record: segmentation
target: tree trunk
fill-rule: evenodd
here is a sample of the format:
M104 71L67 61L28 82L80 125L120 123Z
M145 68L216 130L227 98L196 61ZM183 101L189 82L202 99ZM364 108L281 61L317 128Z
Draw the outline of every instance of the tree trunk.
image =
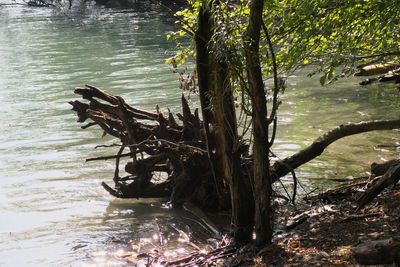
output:
M218 124L224 135L225 154L224 159L226 160L224 169L225 171L225 177L229 180L232 211L232 222L234 229L234 238L237 243L247 243L251 241L254 224L254 200L249 176L244 173L241 166L241 156L239 150L239 142L236 115L234 105L232 90L228 76L228 71L225 64L219 62L215 64L217 65L215 95Z
M212 77L210 77L210 73L215 72L213 64L210 61L209 44L212 34L211 15L206 3L204 3L200 8L198 18L198 23L199 27L195 35L196 51L196 65L198 77L199 91L200 100L203 117L203 123L206 136L206 141L209 158L214 178L214 180L217 192L222 191L222 186L223 168L221 159L224 149L219 148L218 145L221 145L221 133L212 130L213 124L215 120L211 102L209 97L212 92Z
M263 4L264 0L252 0L250 3L250 16L245 43L247 67L248 80L252 105L253 119L253 133L254 137L253 152L253 170L254 188L255 210L255 223L256 241L257 245L263 245L271 242L273 225L272 220L272 212L270 203L271 189L272 184L270 175L268 132L266 99L259 58L259 45L260 33L262 22Z
M238 150L238 144L237 123L234 106L232 89L230 84L229 73L227 66L224 62L219 62L211 51L213 45L209 43L212 33L212 22L209 8L204 1L199 13L199 28L196 39L197 63L200 95L204 120L205 129L207 134L208 151L216 179L216 183L220 185L223 180L229 184L230 190L232 214L232 222L234 229L234 233L235 241L239 243L245 243L250 241L254 223L254 203L252 195L251 185L248 177L244 175L241 166L240 152ZM211 102L210 96L213 96L214 102Z

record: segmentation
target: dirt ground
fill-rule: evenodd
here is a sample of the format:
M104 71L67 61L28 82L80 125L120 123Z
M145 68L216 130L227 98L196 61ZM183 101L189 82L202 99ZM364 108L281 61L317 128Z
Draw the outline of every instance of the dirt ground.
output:
M400 234L400 185L394 189L388 188L377 197L369 205L357 212L354 202L347 199L343 199L330 204L320 203L311 206L300 212L281 210L279 216L273 245L264 248L255 253L238 253L225 262L226 266L302 266L331 266L335 265L352 266L357 266L350 249L365 241L389 238ZM281 225L290 225L293 229L289 230ZM294 216L294 220L285 219Z
M359 266L352 254L352 248L364 242L389 238L395 236L400 236L400 184L395 188L387 188L363 209L356 211L357 207L355 200L360 192L358 187L351 186L345 190L334 191L323 197L313 198L313 202L298 204L296 210L291 205L279 203L275 206L276 214L276 221L273 244L262 248L257 248L251 245L240 247L229 245L229 241L212 251L205 253L199 251L192 254L180 257L172 261L163 261L162 257L154 257L144 253L146 259L143 266L276 266Z

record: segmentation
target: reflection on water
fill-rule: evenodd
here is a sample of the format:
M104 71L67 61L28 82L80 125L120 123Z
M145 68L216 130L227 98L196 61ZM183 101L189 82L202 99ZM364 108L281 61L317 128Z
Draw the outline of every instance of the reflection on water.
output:
M54 11L50 9L30 8L19 6L0 6L0 264L6 266L118 265L127 262L116 256L128 252L137 252L159 246L159 232L166 240L163 254L169 257L196 249L192 244L207 250L207 235L194 236L205 231L185 211L172 211L162 206L163 200L116 200L103 190L99 183L104 180L109 181L113 175L113 162L84 162L85 158L116 153L111 148L93 149L98 144L113 143L108 137L101 138L101 133L94 129L81 130L67 102L75 98L71 89L89 83L124 97L129 104L152 111L157 103L174 111L179 110L180 93L177 80L163 61L174 51L173 44L165 41L166 32L174 30L173 20L146 1L135 8L129 10L107 9L89 4L75 5L72 11ZM398 117L398 92L394 84L359 87L355 78L346 79L326 88L319 88L318 83L299 74L289 80L289 88L280 112L280 126L274 151L280 157L284 157L308 145L322 133L345 122ZM305 184L325 186L330 177L357 176L366 171L371 162L398 156L398 151L391 149L374 149L375 144L392 144L400 139L398 130L382 133L370 133L347 138L334 144L320 157L298 170L297 175ZM194 235L190 242L182 242L181 231Z

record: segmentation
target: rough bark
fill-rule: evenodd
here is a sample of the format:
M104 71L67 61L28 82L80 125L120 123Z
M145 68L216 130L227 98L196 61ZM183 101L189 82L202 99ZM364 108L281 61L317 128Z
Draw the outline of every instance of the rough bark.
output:
M218 159L223 156L223 149L219 148L217 144L221 145L221 133L213 130L213 124L215 120L214 114L212 110L212 104L210 99L213 89L212 78L210 74L215 71L214 65L211 64L210 59L209 42L212 35L211 14L205 3L202 4L206 5L200 8L198 20L199 28L195 35L196 51L196 65L198 77L199 91L200 101L202 109L204 129L206 134L207 149L214 178L214 182L218 192L220 192L222 187L221 183L221 179L223 176L223 170L222 161Z
M253 229L254 205L251 188L248 176L244 175L241 165L241 155L239 151L239 140L237 132L237 125L233 99L232 89L230 83L229 72L225 63L217 60L212 50L211 40L213 24L209 8L214 2L208 3L204 2L199 12L199 28L195 39L197 55L196 61L198 71L199 89L204 121L205 130L207 134L207 144L210 160L213 167L216 183L220 188L222 183L228 183L230 191L232 214L232 222L234 229L234 237L236 242L241 243L250 241Z
M255 222L256 244L261 245L267 244L271 242L273 225L272 220L272 211L270 202L271 190L272 192L269 159L268 154L269 154L268 131L267 114L266 99L263 82L259 57L259 44L262 21L263 6L264 0L252 0L250 3L250 17L245 39L246 59L246 64L250 94L252 105L253 134L254 138L253 149L253 172L255 208Z
M377 130L391 130L400 128L400 119L396 120L392 120L372 121L356 123L351 123L337 127L316 139L310 146L298 152L291 156L279 161L275 162L272 167L271 174L273 181L275 181L289 173L289 172L319 156L329 145L341 138L352 135Z
M224 135L224 175L229 183L231 200L232 216L232 223L234 227L234 238L237 243L246 243L251 240L254 224L254 199L249 176L242 170L241 153L239 147L239 141L236 116L235 111L232 91L225 64L218 62L216 76L216 84L219 85L215 88L218 117L218 124Z

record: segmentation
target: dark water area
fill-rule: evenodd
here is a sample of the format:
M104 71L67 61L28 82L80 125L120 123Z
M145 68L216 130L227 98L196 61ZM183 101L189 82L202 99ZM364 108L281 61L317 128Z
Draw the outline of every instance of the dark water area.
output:
M166 246L171 257L194 250L192 242L202 249L209 249L205 237L193 238L190 242L181 236L182 232L204 231L186 211L172 210L164 205L165 199L121 200L110 196L100 185L101 181L111 182L113 175L114 162L84 162L86 158L114 154L115 150L103 148L93 149L97 144L112 144L114 140L101 136L102 132L94 128L82 130L67 102L77 98L73 93L74 87L92 84L122 97L133 106L153 111L157 103L163 108L170 107L172 111L180 111L180 92L178 79L163 62L175 52L174 43L166 40L167 33L174 30L174 20L151 3L142 3L129 9L107 8L88 3L76 3L71 10L17 6L0 6L0 250L0 266L119 266L124 264L115 256L134 250L139 243L144 247L157 243L160 229L169 238ZM359 79L354 77L343 79L327 87L319 86L318 78L308 78L304 72L290 78L279 116L278 138L273 150L281 159L308 145L327 130L344 123L375 119L393 119L399 117L399 93L394 84L375 84L365 87L358 86ZM299 169L297 175L306 188L318 187L322 189L333 185L331 178L365 175L371 162L386 160L399 156L399 150L388 148L376 148L377 144L393 144L399 141L399 130L363 134L343 139L332 145L322 156ZM190 104L198 106L198 101L193 97ZM290 176L283 180L289 185Z

